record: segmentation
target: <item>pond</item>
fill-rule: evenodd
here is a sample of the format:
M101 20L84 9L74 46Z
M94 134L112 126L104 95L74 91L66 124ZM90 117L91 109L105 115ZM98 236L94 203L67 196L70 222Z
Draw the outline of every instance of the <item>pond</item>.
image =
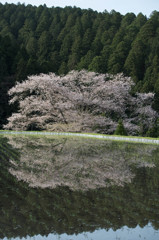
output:
M10 239L59 240L112 240L116 239L125 240L137 240L141 239L154 240L159 240L159 145L155 145L128 143L113 141L72 137L47 136L43 137L2 135L0 138L0 238L6 240Z

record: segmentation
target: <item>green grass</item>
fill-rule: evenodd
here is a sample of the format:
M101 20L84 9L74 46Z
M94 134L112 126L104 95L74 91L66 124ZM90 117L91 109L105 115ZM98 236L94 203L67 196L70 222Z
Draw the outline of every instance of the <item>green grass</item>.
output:
M0 133L4 133L5 136L5 132L11 132L9 133L16 132L26 132L26 134L24 133L23 135L33 135L38 136L36 135L40 136L39 135L35 133L45 133L41 136L48 136L44 134L47 133L53 133L68 134L72 133L73 134L89 135L92 135L92 137L95 136L101 136L116 137L131 138L146 139L155 140L159 140L159 138L146 137L138 136L130 136L116 135L100 134L94 133L78 132L57 132L41 131L24 131L20 130L22 131L6 130L0 130ZM32 134L27 134L27 132L31 133ZM51 135L54 136L56 135Z
M159 140L159 138L144 137L138 136L130 136L112 135L101 134L93 133L88 133L72 132L74 133L68 132L58 132L40 131L18 131L16 132L21 132L23 136L41 137L47 137L51 138L60 137L77 137L79 136L68 135L71 134L80 134L82 135L78 137L91 138L96 138L96 140L98 136L115 137L122 137L123 139L111 139L101 138L101 140L119 141L123 142L127 141L127 137L128 138L135 138L140 140L144 139L153 140ZM16 131L10 130L0 130L0 134L6 135L8 135L4 133L6 132L10 132L12 134L13 131L15 133ZM131 141L131 139L130 140L129 142L137 143L152 144L158 144L156 143L150 143L134 141ZM45 133L57 133L62 135L45 135ZM19 136L19 134L15 134L12 136ZM62 134L68 134L67 136ZM89 137L85 135L90 135ZM125 138L126 138L125 141L124 138ZM24 133L26 132L26 134ZM41 134L38 134L39 133Z

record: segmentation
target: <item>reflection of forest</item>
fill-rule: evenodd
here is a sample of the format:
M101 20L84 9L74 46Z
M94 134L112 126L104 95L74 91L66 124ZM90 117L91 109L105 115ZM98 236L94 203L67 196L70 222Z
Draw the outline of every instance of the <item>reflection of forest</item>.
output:
M134 157L132 157L131 171L135 176L132 183L128 183L123 187L114 185L106 188L94 189L87 191L75 191L71 190L67 187L59 187L55 189L30 188L27 183L17 181L15 177L8 172L8 168L12 168L12 162L19 162L20 153L8 143L8 139L1 138L0 141L0 182L0 238L7 237L25 237L26 235L33 236L39 234L43 236L53 232L60 234L65 233L69 234L78 233L85 231L93 231L99 228L110 229L108 228L118 229L126 225L133 228L138 224L142 227L151 222L155 229L159 229L159 179L157 161L159 154L159 148L156 146L121 144L105 142L109 147L113 147L121 150L121 153L127 149L135 151ZM147 168L141 165L141 158L139 162L138 157L144 155L147 163L150 157L157 167L153 168ZM130 155L125 153L122 155L125 156L125 163L130 160ZM137 167L133 164L136 156ZM16 148L20 148L19 142ZM60 154L60 149L56 154ZM30 142L27 143L29 148ZM121 157L118 152L119 159ZM10 164L8 160L12 160ZM114 154L114 149L111 153ZM41 149L44 148L42 144Z

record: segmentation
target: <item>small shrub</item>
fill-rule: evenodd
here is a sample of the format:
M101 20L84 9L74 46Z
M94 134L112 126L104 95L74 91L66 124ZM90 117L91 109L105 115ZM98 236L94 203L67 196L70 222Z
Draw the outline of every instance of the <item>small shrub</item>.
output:
M124 127L122 120L119 120L118 123L117 127L114 133L116 135L122 135L127 136L127 133L125 128Z

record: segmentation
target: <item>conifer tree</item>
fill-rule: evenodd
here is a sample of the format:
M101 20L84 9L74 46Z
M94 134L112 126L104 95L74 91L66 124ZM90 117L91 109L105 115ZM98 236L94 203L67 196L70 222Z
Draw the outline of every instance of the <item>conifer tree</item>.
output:
M119 120L118 123L117 127L114 133L114 135L121 135L126 136L127 134L126 129L124 127L122 120Z

